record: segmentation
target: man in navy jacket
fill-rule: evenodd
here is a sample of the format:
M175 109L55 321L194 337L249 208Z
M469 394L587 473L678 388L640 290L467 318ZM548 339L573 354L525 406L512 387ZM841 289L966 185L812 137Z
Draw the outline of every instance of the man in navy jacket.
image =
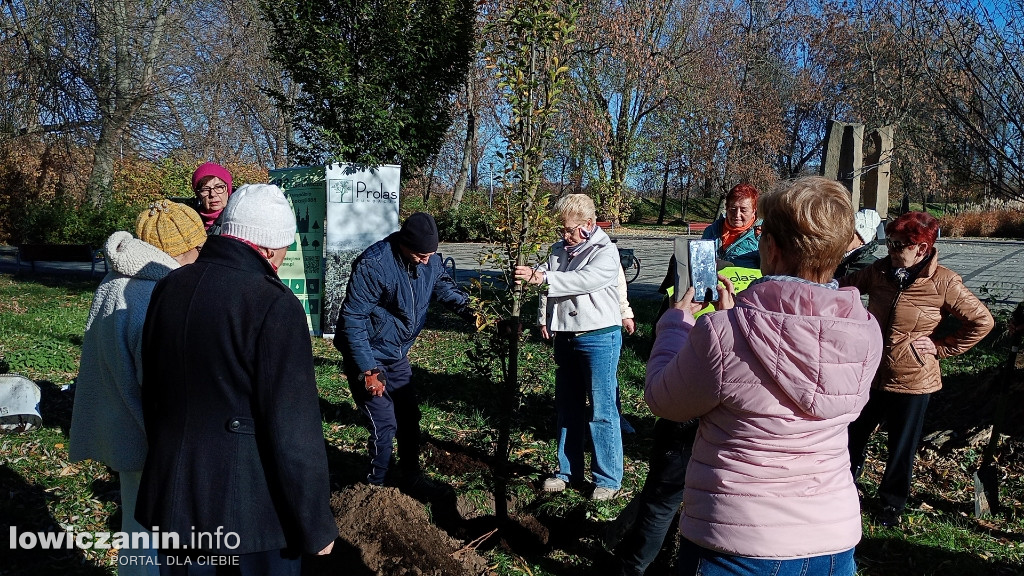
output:
M230 563L244 574L299 575L302 552L328 554L339 532L329 506L330 486L309 334L302 305L275 274L296 234L295 218L283 193L273 185L248 185L233 193L225 209L221 236L210 236L195 264L172 271L154 289L144 326L142 349L142 404L149 449L139 492L136 517L143 526L176 533L188 550L160 549L162 574L183 574L203 568L204 559L185 556L210 554L236 556Z
M436 223L430 214L418 212L410 215L399 231L370 246L354 261L339 319L339 327L334 343L343 355L343 368L356 403L369 422L371 467L366 479L370 484L383 484L389 467L394 439L398 439L402 482L414 484L422 480L419 465L420 433L419 427L420 411L408 353L425 322L429 304L432 299L441 302L467 320L475 318L468 306L468 296L446 272L437 251L438 235Z

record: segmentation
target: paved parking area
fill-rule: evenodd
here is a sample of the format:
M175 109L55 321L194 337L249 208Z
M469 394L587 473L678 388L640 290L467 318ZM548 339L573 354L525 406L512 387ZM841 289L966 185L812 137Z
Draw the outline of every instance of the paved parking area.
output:
M1024 298L1024 241L979 239L939 239L936 244L941 264L959 273L967 285L980 297L987 297L998 306L1013 306ZM622 248L632 249L641 262L640 276L628 286L631 299L660 299L657 289L666 273L673 246L672 237L653 237L621 236L616 243ZM439 249L444 255L455 258L461 282L474 275L497 272L480 266L479 255L486 250L485 245L460 243L456 244L443 243ZM884 246L880 246L876 254L881 257L886 254Z

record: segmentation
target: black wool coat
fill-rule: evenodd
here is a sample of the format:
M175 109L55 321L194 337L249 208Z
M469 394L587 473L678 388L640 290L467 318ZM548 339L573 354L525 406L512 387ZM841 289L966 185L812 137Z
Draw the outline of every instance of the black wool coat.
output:
M136 517L144 527L159 527L160 533L177 532L182 544L190 544L191 533L234 533L238 536L193 544L203 549L224 554L240 554L287 548L314 554L339 535L329 505L328 467L315 381L310 338L302 305L281 282L263 255L238 240L214 235L208 239L196 263L175 270L158 283L152 295L143 332L142 402L149 449L138 497Z

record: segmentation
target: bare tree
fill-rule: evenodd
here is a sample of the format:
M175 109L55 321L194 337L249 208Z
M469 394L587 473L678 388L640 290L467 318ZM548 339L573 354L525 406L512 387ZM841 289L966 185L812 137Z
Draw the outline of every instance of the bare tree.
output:
M276 105L272 94L278 94L285 103L294 99L298 87L288 81L280 66L271 59L269 53L270 30L263 20L258 0L223 0L213 3L190 5L187 17L188 25L179 43L172 47L173 73L163 77L168 83L159 104L172 123L166 130L195 158L227 161L242 159L266 166L279 168L289 166L289 146L293 139L291 122L285 111Z
M36 91L20 93L21 111L26 114L16 132L74 132L92 139L94 155L87 187L88 196L95 205L103 204L110 189L115 160L120 152L122 140L140 109L156 94L156 79L165 63L165 36L170 24L171 1L78 2L62 3L51 0L13 2L5 0L4 29L13 32L8 40L18 47L28 63L39 68L23 76L22 88Z
M576 63L572 69L574 105L568 111L578 150L588 153L592 161L591 190L596 194L599 213L617 222L623 200L627 175L634 162L644 121L676 95L672 88L674 79L686 69L692 49L688 43L687 33L697 16L696 5L679 0L660 0L653 2L628 0L592 2L583 6L580 18L580 39L576 51Z
M931 61L950 63L957 73L951 76L946 68L929 65L929 77L950 118L976 153L965 153L962 145L949 156L950 161L973 175L995 195L1004 198L1024 199L1024 50L1024 4L1011 2L992 9L982 4L964 1L953 5L936 2L926 5L917 24L935 39L939 56Z
M923 0L861 0L852 7L839 3L826 10L819 56L826 64L829 74L843 80L842 100L837 110L838 120L864 123L867 131L883 126L893 126L896 143L892 160L893 184L891 194L913 191L921 194L923 201L942 188L943 158L938 152L947 136L935 128L948 125L947 112L932 88L930 67L947 68L936 60L935 40L917 20L922 16Z

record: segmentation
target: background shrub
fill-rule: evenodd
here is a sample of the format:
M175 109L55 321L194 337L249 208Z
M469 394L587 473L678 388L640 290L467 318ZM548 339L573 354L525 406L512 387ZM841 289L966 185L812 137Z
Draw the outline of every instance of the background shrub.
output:
M451 202L449 196L435 194L426 202L420 194L412 193L407 188L403 186L400 201L400 221L404 222L405 219L414 212L426 212L434 216L436 221Z
M19 235L25 226L24 220L26 212L30 207L52 202L59 194L76 199L83 197L88 174L83 174L77 168L87 161L88 151L59 139L47 140L37 137L25 137L0 143L0 242L15 243L20 241Z
M980 237L1013 238L1024 239L1024 212L1004 209L1000 210L963 212L956 214L947 214L939 218L942 237Z
M488 241L493 238L497 213L493 208L487 206L487 193L472 192L466 191L458 211L446 210L436 215L440 235L444 241L453 242L479 242Z
M401 200L400 216L403 221L411 214L418 211L427 212L434 216L438 226L441 242L485 242L491 240L494 234L496 215L495 210L487 205L489 194L485 191L466 191L458 211L452 211L449 207L451 203L451 194L432 194L428 201L424 202L422 196L416 194L404 195ZM403 192L407 193L409 189L403 188Z
M136 218L146 204L131 205L120 199L111 199L101 207L97 207L88 202L81 202L70 195L58 193L57 197L48 202L42 201L23 206L20 212L21 217L12 222L10 234L12 243L87 244L95 248L101 247L108 236L119 229L134 232Z
M178 151L156 161L126 154L115 163L114 181L102 207L95 206L85 197L85 184L89 173L83 174L80 167L90 165L88 150L58 142L22 138L0 144L0 244L44 243L87 244L98 249L110 234L118 230L134 231L136 217L148 203L160 198L180 198L188 202L193 196L190 186L191 173L204 161ZM227 160L224 165L232 174L235 188L247 183L267 182L268 174L264 167Z

